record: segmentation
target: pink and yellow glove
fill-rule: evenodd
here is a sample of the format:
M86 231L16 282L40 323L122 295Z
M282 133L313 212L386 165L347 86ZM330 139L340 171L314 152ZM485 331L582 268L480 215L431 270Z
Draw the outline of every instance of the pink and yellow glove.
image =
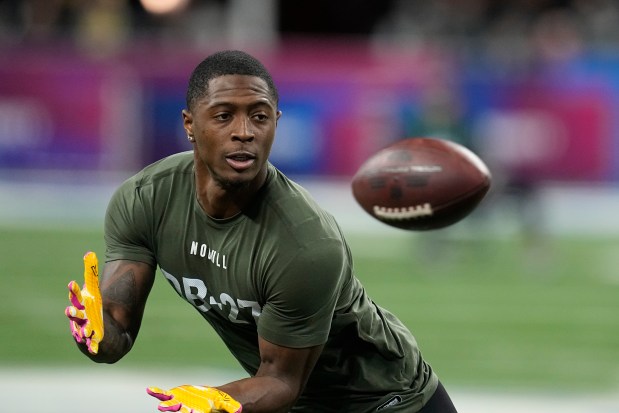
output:
M101 296L99 286L99 276L97 255L93 252L88 252L83 256L84 264L84 275L85 283L81 291L77 282L72 281L68 284L69 294L69 299L72 305L65 308L65 314L69 319L71 331L74 338L78 343L86 343L88 350L91 354L97 354L99 345L104 335L104 331Z
M166 412L197 413L213 413L218 412L237 413L241 413L242 407L240 403L235 400L228 394L215 388L210 387L187 385L182 385L166 391L156 387L151 387L147 388L147 393L161 401L158 407L159 411Z

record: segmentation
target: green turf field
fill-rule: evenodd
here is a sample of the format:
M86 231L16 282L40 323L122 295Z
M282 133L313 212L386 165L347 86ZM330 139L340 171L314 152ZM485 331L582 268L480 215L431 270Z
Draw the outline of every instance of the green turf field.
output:
M349 239L355 256L358 275L375 301L399 315L416 335L425 356L446 383L465 386L539 388L563 390L616 389L619 385L619 240L569 239L456 240L442 237L441 232L408 238L376 239L357 237ZM32 230L0 228L0 242L2 277L0 363L4 365L85 365L92 363L75 349L63 311L68 302L66 284L72 279L81 280L83 268L81 258L87 248L103 256L101 233L97 231ZM141 333L132 351L120 364L128 368L170 364L185 366L238 367L201 317L160 278L152 292Z

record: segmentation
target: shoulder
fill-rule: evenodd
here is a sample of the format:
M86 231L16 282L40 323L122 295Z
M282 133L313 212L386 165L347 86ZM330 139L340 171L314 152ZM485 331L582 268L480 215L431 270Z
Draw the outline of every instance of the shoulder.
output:
M107 259L131 259L152 264L156 261L153 256L154 246L153 242L161 214L169 205L170 199L177 199L182 202L181 196L190 196L192 180L187 178L192 175L193 161L193 156L191 152L183 152L162 159L146 167L128 179L118 187L112 196L108 204L105 216L105 236L107 247Z
M297 183L287 177L273 166L269 164L269 179L263 194L261 203L266 210L265 213L275 217L281 225L289 229L293 232L307 237L313 234L322 238L326 235L341 238L340 230L333 216L321 207L307 190Z
M181 176L193 173L193 151L188 151L171 155L153 163L147 166L128 180L138 187L144 186L155 183L155 184L167 180L176 176Z
M181 152L161 159L145 167L122 183L116 193L148 193L149 190L153 191L153 187L177 184L186 176L193 174L193 152Z
M161 196L170 196L174 193L188 191L188 187L192 184L192 180L187 178L193 174L193 156L192 152L182 152L162 159L147 166L140 171L123 182L116 190L110 200L110 211L114 205L122 204L128 206L139 204L143 206L154 202L155 198Z
M308 216L321 215L327 212L317 203L309 192L299 184L289 178L271 164L269 164L269 177L262 194L262 202L282 214L282 218L288 219L303 216Z

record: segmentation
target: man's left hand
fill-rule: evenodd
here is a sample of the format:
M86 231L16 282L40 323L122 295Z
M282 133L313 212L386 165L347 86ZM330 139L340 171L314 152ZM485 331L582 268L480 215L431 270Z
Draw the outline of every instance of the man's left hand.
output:
M228 394L215 388L210 387L187 385L182 385L166 391L156 387L151 387L147 388L147 393L161 401L157 409L163 412L200 413L213 413L218 412L237 413L241 413L242 407L240 403L235 400Z

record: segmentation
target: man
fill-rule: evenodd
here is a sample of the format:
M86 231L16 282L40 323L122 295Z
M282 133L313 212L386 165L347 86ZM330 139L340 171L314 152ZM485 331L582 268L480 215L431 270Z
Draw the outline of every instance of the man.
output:
M121 185L111 200L105 218L106 263L101 278L101 295L96 282L97 266L92 253L85 257L86 286L81 291L75 282L69 284L72 305L65 309L79 348L94 361L112 363L126 355L137 337L147 297L154 281L157 266L180 296L193 305L217 332L250 376L215 388L183 385L168 391L150 387L147 392L161 400L158 410L192 412L251 412L455 412L455 408L429 365L423 360L412 335L397 318L371 301L354 275L351 253L333 217L319 207L305 190L290 180L267 161L281 112L278 108L278 93L270 75L259 61L240 51L223 51L207 57L191 74L187 95L187 109L182 111L184 127L194 151L172 155L149 166Z

